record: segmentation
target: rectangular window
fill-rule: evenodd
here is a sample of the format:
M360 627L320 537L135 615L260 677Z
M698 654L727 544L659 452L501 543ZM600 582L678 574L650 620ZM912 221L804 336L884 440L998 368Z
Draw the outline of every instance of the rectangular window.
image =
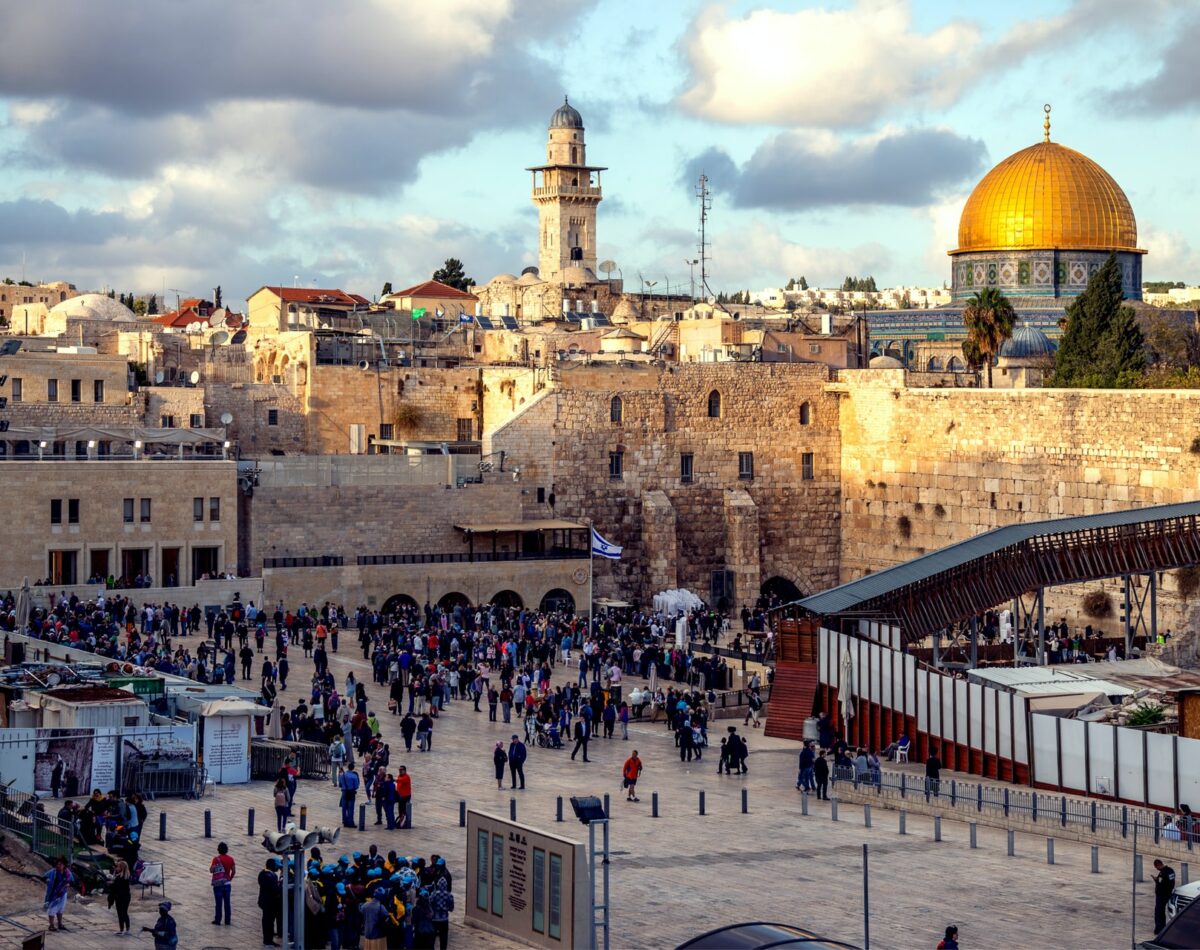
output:
M546 492L544 487L538 487L536 495L538 504L544 504L546 500Z
M147 498L142 498L140 501L140 523L151 523L151 499Z
M693 482L694 478L694 454L689 452L687 453L682 453L680 457L680 479L682 483L689 484Z
M50 521L52 525L62 525L62 499L52 499L50 502Z
M503 916L504 878L504 839L502 835L494 834L492 838L491 908L491 912L497 916Z
M562 856L552 853L550 857L549 906L549 921L548 934L552 939L561 940L562 871Z
M123 501L123 523L130 524L134 523L134 498L125 498Z
M176 424L175 417L172 415L165 414L160 416L161 428L174 428Z
M209 520L213 522L219 522L220 518L221 498L214 496L209 499Z
M267 416L267 424L270 426L277 426L279 414L277 409L268 409Z
M80 518L80 499L68 499L68 524L79 524Z
M801 474L802 480L814 480L814 454L810 452L806 452L801 454Z
M489 832L480 829L477 833L477 864L476 871L477 909L487 912L488 908L489 884Z
M623 452L609 452L609 476L611 480L619 480L623 479Z
M189 419L189 426L193 429L204 428L204 417L202 413L191 413Z
M194 497L193 502L193 518L194 522L203 522L204 518L204 497Z
M809 347L810 354L816 355L821 353L821 344L810 344Z
M456 420L457 432L457 441L462 442L467 442L472 441L474 428L474 418L459 418Z
M545 879L546 851L534 847L533 852L532 911L532 929L538 933L545 933Z
M104 403L105 385L104 380L94 380L93 385L93 395L95 403Z
M74 379L71 382L71 401L74 403L79 403L82 399L82 380Z
M21 402L23 397L23 380L20 378L13 378L11 388L11 400L14 402Z
M58 380L53 378L47 380L47 402L58 402Z
M738 477L742 480L752 480L754 476L753 452L740 452L738 455Z

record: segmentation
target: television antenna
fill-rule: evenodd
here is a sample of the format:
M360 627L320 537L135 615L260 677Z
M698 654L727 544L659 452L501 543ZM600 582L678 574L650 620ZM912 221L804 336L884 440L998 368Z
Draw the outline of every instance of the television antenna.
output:
M707 263L710 259L706 234L708 213L712 207L712 197L708 185L709 180L706 174L700 174L696 191L696 195L699 200L698 255L698 262L700 267L701 287L707 292Z

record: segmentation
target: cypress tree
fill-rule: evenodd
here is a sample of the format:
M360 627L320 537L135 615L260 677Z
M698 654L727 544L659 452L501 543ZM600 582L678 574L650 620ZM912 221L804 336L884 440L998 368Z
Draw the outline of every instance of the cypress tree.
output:
M1122 306L1123 296L1120 268L1113 253L1089 280L1087 287L1066 310L1066 325L1055 359L1055 369L1050 381L1051 386L1079 388L1109 388L1131 384L1145 368L1144 338L1131 308Z

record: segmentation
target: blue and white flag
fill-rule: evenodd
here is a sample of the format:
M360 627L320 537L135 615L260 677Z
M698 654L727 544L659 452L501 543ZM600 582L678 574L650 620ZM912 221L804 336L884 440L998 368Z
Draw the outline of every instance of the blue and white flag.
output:
M623 550L622 546L616 545L609 542L600 535L593 526L591 530L592 547L591 552L593 556L603 557L610 559L620 559Z

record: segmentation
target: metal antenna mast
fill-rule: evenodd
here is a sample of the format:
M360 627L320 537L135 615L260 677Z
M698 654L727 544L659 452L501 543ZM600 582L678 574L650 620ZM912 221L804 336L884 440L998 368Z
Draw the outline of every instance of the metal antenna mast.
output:
M708 211L712 209L712 198L708 188L708 177L702 173L699 178L696 195L699 199L699 223L698 262L701 268L701 287L706 296L708 291L707 278L707 263L710 258L707 248L706 229Z

